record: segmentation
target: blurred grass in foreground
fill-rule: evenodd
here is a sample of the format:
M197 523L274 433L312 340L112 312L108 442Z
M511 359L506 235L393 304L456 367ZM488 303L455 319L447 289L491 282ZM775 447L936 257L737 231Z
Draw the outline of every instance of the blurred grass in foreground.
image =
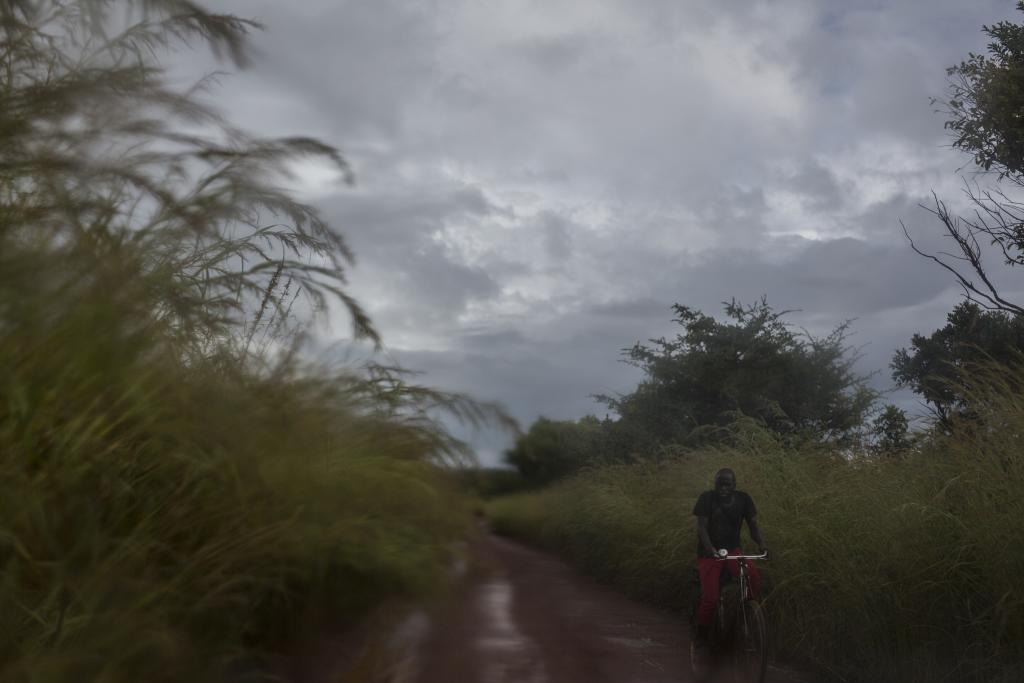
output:
M224 681L227 672L263 671L267 660L325 626L351 624L386 599L418 599L438 587L452 539L464 532L469 510L439 463L467 456L436 420L440 410L474 421L496 412L466 399L411 385L400 371L377 367L357 371L315 366L298 359L302 328L331 301L349 314L354 336L379 341L368 317L344 289L350 255L339 233L279 187L291 161L315 154L348 169L335 149L309 138L257 139L238 131L192 93L171 92L154 57L166 46L193 39L243 63L246 32L257 25L176 0L0 0L0 487L0 681Z
M691 508L698 493L710 487L713 474L722 465L736 468L740 488L754 495L774 558L762 566L770 585L766 600L779 656L815 669L823 679L853 681L1018 681L1024 674L1024 592L1019 589L1024 562L1024 398L1019 391L1024 369L989 368L973 375L972 403L978 411L977 422L961 423L949 437L936 437L905 459L847 457L816 450L785 450L754 427L739 427L742 447L692 452L666 462L595 469L539 492L496 499L487 508L497 530L555 550L584 570L645 600L684 610L696 542Z
M1 259L47 263L24 273L53 287L11 282L17 269L0 267L0 615L0 680L220 680L220 668L229 658L278 647L321 625L353 620L387 596L421 596L434 588L444 566L447 544L463 530L468 514L448 476L433 463L447 445L443 433L416 418L415 406L431 393L374 376L307 368L286 356L266 369L218 356L181 358L151 316L143 280L123 274L133 255L91 260L87 273L74 269L82 257L53 250L37 254L7 246Z

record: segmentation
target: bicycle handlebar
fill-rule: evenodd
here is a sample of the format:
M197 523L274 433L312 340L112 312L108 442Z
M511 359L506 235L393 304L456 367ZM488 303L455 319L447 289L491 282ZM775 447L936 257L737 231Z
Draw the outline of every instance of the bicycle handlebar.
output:
M720 561L729 560L749 559L754 560L766 560L768 557L768 552L756 555L718 555L715 559Z

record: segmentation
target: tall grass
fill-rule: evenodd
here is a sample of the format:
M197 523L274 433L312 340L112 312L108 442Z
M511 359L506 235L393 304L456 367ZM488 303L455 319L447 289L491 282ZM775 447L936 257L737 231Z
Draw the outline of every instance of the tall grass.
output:
M0 336L0 487L0 680L220 680L230 662L280 650L322 625L350 622L383 599L394 596L419 597L435 588L446 562L447 545L465 526L453 484L432 463L438 438L423 427L380 416L362 390L369 379L304 371L298 364L279 364L272 372L226 371L222 360L181 362L146 325L132 283L105 281L100 289L67 287L58 306L51 298L23 292L33 319Z
M977 421L959 425L950 436L937 436L905 459L850 457L815 449L785 449L753 430L747 443L734 449L688 453L666 463L596 469L544 491L496 500L489 509L497 529L562 552L582 568L643 598L679 609L687 607L689 571L697 548L691 506L720 466L736 469L742 487L754 496L774 558L762 566L770 585L766 601L779 654L816 670L823 679L851 681L1017 681L1024 672L1024 593L1020 589L1020 568L1024 566L1024 456L1020 450L1024 424L1024 398L1018 390L1024 369L1009 371L979 371L975 376L972 402L978 409Z
M334 148L308 139L260 140L238 131L192 94L170 91L154 58L163 47L184 40L205 41L240 63L251 24L180 0L1 0L0 5L0 528L0 681L223 681L228 671L256 672L262 661L326 624L352 623L387 598L421 598L439 585L451 540L465 530L466 510L438 461L465 458L464 448L435 422L439 409L473 420L488 415L488 407L409 384L395 369L344 370L301 362L295 330L333 298L351 315L354 336L379 341L367 315L345 291L345 268L352 258L340 234L278 187L290 159L322 154L347 170Z

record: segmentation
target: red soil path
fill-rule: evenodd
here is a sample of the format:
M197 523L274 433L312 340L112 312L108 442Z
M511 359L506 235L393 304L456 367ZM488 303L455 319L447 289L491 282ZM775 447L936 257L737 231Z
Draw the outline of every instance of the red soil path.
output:
M633 601L579 574L554 557L497 536L485 535L470 549L481 569L470 573L452 603L433 617L431 628L416 646L413 666L406 667L408 683L675 683L692 680L688 658L688 629L678 615ZM771 683L799 680L781 670L770 670L767 680Z

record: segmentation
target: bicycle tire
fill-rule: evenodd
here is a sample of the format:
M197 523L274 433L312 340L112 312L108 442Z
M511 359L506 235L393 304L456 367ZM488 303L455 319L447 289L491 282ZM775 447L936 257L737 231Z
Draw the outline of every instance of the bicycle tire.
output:
M766 674L768 657L767 626L762 607L755 599L744 601L741 618L737 620L735 636L733 670L735 683L763 683Z

